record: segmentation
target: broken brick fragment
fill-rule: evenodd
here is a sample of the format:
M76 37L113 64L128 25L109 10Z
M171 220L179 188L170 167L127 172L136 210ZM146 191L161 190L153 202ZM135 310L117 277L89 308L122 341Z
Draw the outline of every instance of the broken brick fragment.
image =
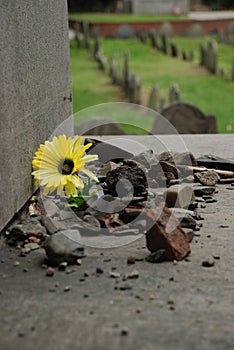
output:
M181 260L185 258L190 252L189 239L186 234L181 227L179 222L177 218L173 215L167 206L160 206L150 209L147 213L147 227L148 227L146 235L147 248L152 252L155 252L161 249L165 249L165 260L173 261L174 260Z

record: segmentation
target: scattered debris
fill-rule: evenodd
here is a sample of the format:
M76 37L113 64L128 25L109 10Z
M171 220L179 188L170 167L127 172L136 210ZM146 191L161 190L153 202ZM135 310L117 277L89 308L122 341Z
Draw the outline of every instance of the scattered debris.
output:
M49 263L53 265L57 265L62 262L66 261L66 262L71 264L77 262L77 259L80 259L84 257L84 248L75 239L78 233L77 230L67 230L65 231L61 231L51 236L49 236L43 244L43 248L45 249L48 259ZM74 240L70 238L73 236Z
M215 264L214 258L213 257L209 257L209 258L203 261L202 262L202 266L205 267L213 267Z

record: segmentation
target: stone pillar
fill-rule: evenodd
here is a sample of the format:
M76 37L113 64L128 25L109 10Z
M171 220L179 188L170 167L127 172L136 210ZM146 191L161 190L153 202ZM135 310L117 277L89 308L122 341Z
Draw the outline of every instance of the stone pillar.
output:
M67 6L67 1L49 0L32 1L28 0L0 0L0 30L1 34L0 55L0 145L1 149L0 156L0 229L4 227L18 210L22 207L32 194L34 189L31 173L31 162L35 152L40 144L50 137L58 125L72 114L68 29Z

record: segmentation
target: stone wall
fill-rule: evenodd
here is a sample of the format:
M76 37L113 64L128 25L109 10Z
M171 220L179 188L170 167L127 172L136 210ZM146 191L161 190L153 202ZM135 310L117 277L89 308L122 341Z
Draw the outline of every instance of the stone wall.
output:
M132 12L136 14L141 14L162 15L167 15L172 13L173 6L176 4L180 9L181 13L185 14L188 13L190 5L190 1L188 0L179 0L175 2L174 0L160 0L162 1L154 0L132 0Z
M0 30L1 34L0 55L0 174L0 230L4 227L7 223L29 198L33 190L33 186L31 174L31 160L40 143L45 141L59 124L72 113L68 34L67 5L66 0L40 0L36 1L30 0L0 0Z
M217 31L224 34L228 32L229 25L233 22L234 18L230 18L226 19L221 19L198 21L189 19L185 20L181 20L169 21L173 29L174 36L182 35L184 36L185 34L190 32L190 31L195 25L199 24L203 31L204 35L210 35L211 32ZM116 23L111 23L107 22L103 23L97 23L93 22L89 24L91 28L97 28L100 36L107 36L111 37L111 36L115 37L120 29L124 24L120 22ZM161 22L132 22L128 23L129 27L134 31L141 29L148 31L152 29L159 31L164 24ZM70 28L75 28L80 21L71 19L69 21Z

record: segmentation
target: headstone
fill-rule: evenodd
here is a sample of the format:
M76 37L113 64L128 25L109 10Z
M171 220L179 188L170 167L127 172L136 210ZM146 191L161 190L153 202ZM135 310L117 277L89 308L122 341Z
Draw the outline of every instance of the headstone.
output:
M228 24L227 33L229 35L234 35L234 21L232 21Z
M169 22L163 22L160 27L159 29L159 33L162 35L165 35L167 37L173 37L174 32L172 24Z
M218 57L218 50L217 43L214 41L213 41L208 45L210 53L209 54L209 70L212 74L216 74L217 70L217 66L218 62L217 63Z
M89 23L87 21L83 21L83 25L84 41L84 45L85 49L90 49L90 34Z
M106 58L102 52L100 50L98 53L97 51L96 58L95 56L97 63L98 61L99 69L105 71L106 65Z
M78 48L81 48L82 46L83 39L84 37L82 33L81 32L81 27L80 23L76 23L75 28L75 37L76 43Z
M135 80L134 96L134 103L136 104L140 104L141 102L141 79L138 77L136 77Z
M134 103L134 99L135 87L135 81L136 77L135 73L130 73L128 87L128 96L129 102Z
M199 38L197 37L204 37L204 31L202 25L199 23L193 23L188 32L188 36L195 38L195 37Z
M171 56L174 57L178 57L178 49L176 44L172 41L170 44L171 50Z
M159 47L157 33L155 29L151 29L148 34L151 44L152 47L158 49L159 49Z
M159 85L153 85L152 89L150 93L148 105L148 107L152 109L157 111L159 108L159 99L160 89Z
M125 133L122 127L116 122L113 119L104 117L98 117L91 119L80 123L80 124L74 126L74 128L75 134L82 135L121 135L125 134Z
M101 49L100 46L100 41L99 36L96 36L94 39L94 48L93 55L94 53L94 58L96 58L96 56L100 50Z
M200 64L201 66L205 66L206 64L207 47L207 46L205 42L202 42L200 45Z
M180 99L180 93L178 85L174 83L174 85L173 83L170 89L170 101L171 103L178 102Z
M167 38L165 34L164 34L162 35L161 36L161 51L165 54L167 54Z
M159 109L160 114L162 110L163 110L166 103L166 98L164 97L163 96L160 100Z
M123 90L124 90L126 94L128 90L129 80L129 51L125 51L124 58L123 68L122 73L122 82Z
M49 0L38 1L13 1L1 2L0 21L1 40L0 49L1 71L0 84L1 88L0 103L1 108L0 125L0 142L1 146L0 159L0 184L0 206L1 210L0 217L0 230L4 227L18 210L25 204L34 191L33 181L31 173L32 169L32 159L40 144L50 137L57 127L72 114L71 91L69 52L67 5L65 1Z
M137 35L139 39L143 44L147 44L148 35L146 31L144 30L139 30Z
M134 32L132 28L129 24L124 24L120 26L117 31L116 36L117 38L122 39L127 39L134 38Z
M117 84L118 82L118 65L116 61L113 57L112 55L110 59L110 63L109 76L111 77L112 81L113 84Z
M161 119L156 118L152 131L153 134L170 134L175 133L175 128L179 134L197 134L216 133L217 129L216 118L213 116L206 116L200 109L193 105L189 103L181 102L177 102L170 105L161 111L162 116L167 120L170 124L166 123L162 123ZM171 123L172 127L170 127Z
M187 59L187 52L184 50L183 49L181 53L182 59L186 61Z
M194 50L189 50L188 55L188 60L192 62L194 59Z
M233 54L232 67L232 81L234 81L234 56Z

